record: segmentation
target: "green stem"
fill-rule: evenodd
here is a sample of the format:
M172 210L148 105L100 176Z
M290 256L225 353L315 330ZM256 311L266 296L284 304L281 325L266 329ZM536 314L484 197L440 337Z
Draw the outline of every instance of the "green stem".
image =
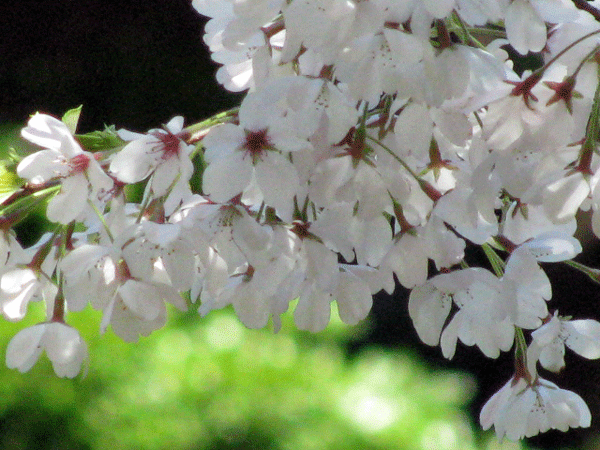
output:
M108 236L112 243L113 241L114 243L114 238L110 229L103 214L102 213L92 201L88 200L88 203L92 208L96 214L106 231Z
M575 261L569 260L565 260L567 261L562 261L566 264L583 273L589 277L593 282L600 284L600 270L591 268Z
M397 162L401 164L404 168L415 180L419 182L421 181L417 173L412 170L399 156L394 153L394 151L378 140L368 135L366 137L371 140L378 145L392 156Z
M455 31L459 36L463 43L469 43L473 44L480 49L486 50L485 46L471 34L460 17L455 11L450 18L457 27ZM479 31L481 30L477 28L472 29ZM506 37L504 36L497 36L500 37ZM497 31L495 30L489 30L492 31Z
M505 263L495 251L488 243L483 243L482 248L495 273L498 278L502 277L504 273Z
M499 29L482 28L476 27L468 27L464 26L465 30L470 34L468 35L478 34L495 38L506 38L507 36L505 30Z
M586 130L586 135L579 154L578 160L577 170L581 172L590 174L592 173L591 166L592 158L599 135L600 127L600 82L598 82L594 96L594 99ZM600 65L598 77L600 81Z
M47 200L58 192L62 186L56 185L32 193L23 197L17 198L17 200L11 203L6 204L4 207L0 208L0 229L11 228L31 214L39 205Z
M426 181L421 179L416 172L415 172L397 155L388 147L384 144L378 140L366 134L366 138L369 139L378 145L392 156L396 161L400 163L405 170L417 181L420 187L427 196L434 201L436 201L443 195L434 188L431 184Z
M222 112L202 121L188 126L182 131L188 136L186 142L190 144L198 142L202 139L211 128L217 125L225 123L236 121L239 111L239 106L226 111Z
M31 194L18 198L15 202L7 203L4 207L0 208L0 216L12 214L16 212L20 209L24 209L29 213L40 203L59 191L61 187L60 185L54 185L31 193Z

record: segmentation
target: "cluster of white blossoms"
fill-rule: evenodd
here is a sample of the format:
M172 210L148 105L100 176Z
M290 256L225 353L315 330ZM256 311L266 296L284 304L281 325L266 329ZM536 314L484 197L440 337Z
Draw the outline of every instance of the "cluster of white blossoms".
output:
M355 325L371 311L373 293L394 291L396 281L413 290L407 307L419 337L428 345L440 345L444 357L453 358L458 342L479 348L488 358L515 349L515 375L483 408L480 419L484 429L494 426L497 436L518 439L549 430L590 426L590 410L579 396L539 377L537 368L557 372L564 367L565 346L587 359L600 358L600 322L570 319L549 308L553 291L540 263L566 262L594 277L597 272L571 260L583 250L575 237L577 211L590 210L594 234L600 237L600 161L597 144L600 128L600 3L563 0L193 0L194 9L209 18L204 39L220 67L216 77L229 91L248 91L240 107L186 128L181 116L142 135L119 129L74 136L73 122L35 113L21 135L43 149L20 160L16 169L23 185L0 204L0 312L11 322L25 317L29 302L43 300L47 306L47 321L19 332L7 348L7 366L29 371L44 349L59 376L75 377L87 357L87 347L77 331L66 323L67 312L91 306L103 312L101 331L109 328L128 342L165 325L168 303L182 310L196 303L201 315L231 305L246 327L280 326L280 317L296 299L293 315L297 327L315 332L326 328L334 301L344 322ZM31 248L22 248L11 228L38 202L47 201L47 216L56 226ZM534 71L516 74L507 50L511 48L519 54L539 53L544 63ZM466 244L482 246L492 269L471 266L465 257ZM145 187L142 200L133 203L126 187L137 182Z

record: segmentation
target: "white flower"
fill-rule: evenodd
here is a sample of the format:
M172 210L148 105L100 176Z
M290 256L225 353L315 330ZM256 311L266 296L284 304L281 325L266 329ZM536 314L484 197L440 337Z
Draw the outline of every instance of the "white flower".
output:
M528 363L532 369L538 360L543 367L554 372L559 372L565 365L564 359L565 345L578 354L587 359L595 359L600 358L600 323L594 320L571 320L560 317L556 311L549 321L532 333L533 340L528 348L527 355Z
M562 233L558 230L554 232L541 235L536 238L524 243L523 246L527 248L539 262L558 262L572 259L582 251L581 245L575 237Z
M579 11L579 16L574 21L567 23L554 22L558 24L552 28L547 44L548 55L548 59L554 58L558 53L562 51L569 45L591 32L598 30L600 25L596 19L590 14ZM581 41L577 45L561 57L560 62L568 67L570 74L579 65L584 57L598 45L598 35ZM580 75L577 78L578 91L580 84ZM586 96L589 100L593 95L592 93L590 97ZM598 7L596 2L595 8Z
M6 353L6 363L8 368L17 368L21 373L30 370L37 361L41 353L45 350L56 374L60 377L74 378L80 371L82 363L88 356L87 346L77 330L61 322L50 322L36 325L23 329L12 338L8 345Z
M413 289L409 299L409 314L421 339L428 345L436 345L440 341L443 355L450 360L454 355L458 338L466 345L477 345L486 356L496 359L501 351L507 351L512 346L514 337L514 325L509 316L510 305L506 305L502 295L502 281L486 270L478 268L470 268L436 276L423 286ZM448 323L447 319L453 301L459 309Z
M523 55L527 54L530 51L537 52L541 51L546 42L546 25L528 0L515 0L509 6L505 16L507 37L509 41L516 51Z
M17 239L15 234L13 231L7 232L3 230L0 230L0 266L5 266L9 260L19 260L23 257L24 251Z
M65 224L77 219L81 219L84 212L89 209L88 200L97 203L105 199L106 195L113 187L113 181L104 172L92 154L83 150L76 141L65 124L57 119L48 115L37 113L29 121L27 127L22 130L22 135L25 139L46 148L28 156L21 161L17 168L18 175L29 180L34 184L41 184L56 178L61 180L61 191L49 201L46 213L49 220Z
M185 301L174 287L169 284L171 280L160 258L148 269L147 253L140 256L127 254L116 242L111 248L98 245L82 245L71 252L62 260L61 269L64 275L64 290L66 303L71 310L82 310L89 301L95 309L104 311L100 329L103 333L110 324L114 332L125 341L132 342L137 340L139 334L146 335L163 326L166 321L166 301L181 310L185 310L187 306ZM183 275L181 282L188 283Z
M208 166L203 175L203 191L215 202L225 202L238 195L248 191L251 187L256 186L260 192L258 204L263 198L266 204L274 207L291 217L292 200L299 187L299 176L290 159L290 152L309 149L310 145L306 137L298 136L297 126L284 116L286 109L277 105L279 96L285 96L289 86L284 79L257 93L250 94L244 99L239 112L239 125L226 124L213 128L203 140L206 149L205 156Z
M160 224L149 221L144 221L139 224L131 226L120 235L119 240L122 245L124 259L127 263L132 276L141 279L150 279L156 269L155 264L159 257L163 267L173 287L181 291L187 290L191 287L194 270L194 256L191 243L184 235L179 224L167 223Z
M84 244L69 252L61 261L59 266L63 276L63 289L66 302L70 311L82 311L90 301L95 309L102 309L109 301L111 294L107 286L114 281L115 271L115 265L114 261L119 255L111 255L112 248L99 245Z
M542 50L546 43L547 33L546 22L551 23L562 23L569 22L577 18L578 14L572 4L565 3L560 0L515 0L509 5L505 15L505 24L507 35L511 45L522 55L526 55L529 51L538 52Z
M16 240L12 241L7 253L7 261L0 262L0 311L7 320L16 321L23 319L26 313L29 302L45 300L47 305L51 303L56 295L57 288L49 276L53 273L56 266L56 261L52 254L47 255L40 265L38 251L41 246L52 245L48 241L49 235L44 235L37 244L27 249L22 249ZM32 263L32 259L36 260L36 264Z
M497 219L494 214L494 207L499 187L498 180L483 167L487 164L480 164L472 175L461 171L461 177L457 179L460 184L440 198L435 205L434 214L445 222L449 224L462 236L477 244L481 244L498 232Z
M422 285L427 281L428 267L428 255L423 251L426 243L421 234L419 234L408 231L403 234L391 245L380 266L382 272L389 271L396 275L401 285L409 289L418 286ZM384 288L391 294L394 288L392 286ZM431 344L436 346L437 343Z
M171 193L165 209L167 214L171 213L182 201L191 195L188 183L193 173L193 165L189 156L193 146L187 144L182 140L186 133L183 129L183 117L177 116L167 123L164 129L154 129L145 134L132 133L125 130L120 130L119 135L126 140L132 140L111 160L110 169L117 179L125 183L135 183L152 175L149 186L154 196L159 197Z
M502 282L488 271L481 269L466 269L435 277L432 281L438 289L452 295L454 302L459 308L442 333L441 338L441 346L444 356L450 359L454 356L457 339L461 340L465 345L477 345L486 356L493 358L498 357L500 352L509 350L513 344L514 336L514 326L508 315L508 307L502 297Z
M513 251L508 261L502 281L502 291L503 303L512 322L521 328L534 329L540 326L544 317L548 314L546 302L552 295L551 284L545 273L538 264L534 256L527 247L522 246Z
M421 340L427 345L434 346L439 344L441 332L448 317L452 304L452 299L451 295L438 289L430 282L423 285L415 287L410 294L408 307L410 317Z
M351 325L355 325L365 318L370 311L373 303L372 294L368 284L350 270L340 272L339 276L338 285L333 294L337 304L339 316L344 323Z
M506 217L502 228L504 237L508 238L513 244L525 246L539 262L557 262L572 259L582 251L581 243L572 235L576 232L577 223L574 217L567 222L559 224L552 223L545 213L543 206L539 205L523 205L518 209L515 201L509 208L505 215Z
M255 87L281 69L276 51L282 47L285 30L276 34L268 40L264 29L269 27L281 8L283 0L258 0L239 2L218 1L210 0L193 0L192 5L200 14L211 17L205 28L204 41L209 47L212 59L223 66L218 69L216 79L228 90L238 92Z
M20 268L14 267L7 270L0 274L0 304L1 312L7 320L15 321L23 319L27 311L27 307L30 301L39 301L43 299L49 301L54 298L56 291L55 285L51 283L45 275L28 268Z
M289 3L283 10L286 28L286 40L283 51L283 61L289 61L293 59L305 49L317 53L326 65L334 62L336 57L345 52L342 48L355 37L361 37L367 34L372 35L382 30L384 22L383 8L375 2L338 1L324 0L300 0Z
M165 325L167 313L165 301L170 303L182 311L186 310L187 305L177 291L170 286L164 284L139 281L133 279L129 279L112 288L116 288L112 298L103 310L103 316L100 327L102 333L110 324L115 334L127 342L137 342L139 334L147 336L153 331Z
M478 25L482 26L489 22L497 22L502 17L500 1L492 0L457 0L456 10L459 15L468 23L472 25Z
M530 437L553 428L564 432L570 428L583 427L589 427L591 422L591 415L589 409L581 397L570 391L560 389L557 385L540 378L530 384L523 378L517 379L513 378L489 399L482 409L480 416L480 423L485 431L493 425L499 439L506 437L511 440L515 441L524 437Z
M358 264L375 267L379 265L387 252L391 243L392 232L388 221L381 215L372 218L364 219L358 215L353 214L352 204L345 202L340 202L330 209L326 209L315 223L311 223L310 231L321 239L330 249L340 252L347 261L352 261L355 257Z
M549 218L556 223L566 222L572 219L583 202L588 196L590 192L590 186L584 175L579 171L570 174L566 173L555 181L546 186L544 194L544 205Z

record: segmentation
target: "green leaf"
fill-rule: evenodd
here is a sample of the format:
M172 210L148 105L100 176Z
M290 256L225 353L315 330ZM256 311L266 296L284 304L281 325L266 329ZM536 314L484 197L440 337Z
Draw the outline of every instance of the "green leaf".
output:
M76 133L77 126L82 109L83 105L81 105L76 108L68 110L62 117L62 122L67 126L71 133Z
M95 131L85 134L76 136L81 145L86 149L93 152L107 150L122 146L125 142L121 139L120 139L114 126L106 127L103 131Z

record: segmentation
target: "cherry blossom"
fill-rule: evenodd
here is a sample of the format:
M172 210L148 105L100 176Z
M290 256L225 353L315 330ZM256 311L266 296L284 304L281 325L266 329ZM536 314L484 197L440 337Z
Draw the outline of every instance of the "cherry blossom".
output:
M51 250L52 242L48 235L43 235L36 244L24 250L17 241L10 240L7 255L7 259L0 268L0 311L7 320L18 321L25 317L30 302L45 301L47 305L52 305L58 289L50 279L56 267L56 259L47 253Z
M243 193L248 193L251 187L256 186L259 193L259 199L276 208L290 212L291 200L299 189L299 175L290 160L290 153L310 148L310 144L305 137L299 136L295 128L285 116L285 109L271 108L269 115L259 114L261 110L271 104L269 100L281 92L276 91L278 86L274 86L272 92L247 96L240 109L239 115L240 125L226 124L214 128L204 139L206 149L205 158L209 164L203 176L203 189L214 202L223 202ZM226 174L233 174L228 184L221 183ZM286 185L274 185L275 180L286 179Z
M76 219L82 219L84 213L88 206L88 198L96 202L102 201L113 186L111 178L106 175L92 154L83 150L76 141L65 124L51 116L37 113L29 121L27 127L22 130L22 136L26 139L45 148L24 158L17 167L17 174L35 184L42 184L54 179L60 180L61 186L61 191L50 200L46 213L50 220L66 224Z
M543 367L556 373L565 367L564 356L566 346L578 354L588 359L595 359L600 358L600 323L594 320L571 320L561 317L556 312L542 326L532 333L532 341L528 349L527 356L529 364L535 364L538 360Z
M45 300L51 301L57 293L54 284L50 283L46 276L29 268L15 268L6 268L0 275L0 303L1 311L4 317L9 320L14 321L23 319L26 314L29 302Z
M473 268L436 276L429 281L431 287L412 290L409 302L409 313L422 340L435 346L439 338L443 354L448 358L452 358L455 352L458 338L467 345L477 345L485 355L496 359L501 351L507 351L512 346L514 337L514 323L509 314L510 305L506 305L502 296L502 282L487 270ZM446 326L446 320L450 311L450 301L459 308ZM432 320L436 323L433 327L427 323ZM441 331L441 337L436 331Z
M181 115L145 133L105 130L106 143L90 152L82 146L91 136L73 135L72 126L46 114L34 114L21 136L44 149L23 157L15 171L24 180L0 203L0 312L9 321L24 319L31 301L45 301L49 321L20 331L9 345L6 365L27 372L45 348L58 376L76 376L88 352L77 331L66 324L70 313L90 306L102 312L101 333L110 328L128 343L165 325L168 303L186 311L189 299L201 317L229 305L247 328L281 327L281 316L291 309L296 327L316 333L329 325L333 301L343 322L354 325L367 317L377 291L394 292L397 282L411 290L407 310L420 339L451 359L460 350L459 341L493 359L514 348L516 374L484 407L479 418L484 429L494 427L499 438L520 439L548 430L590 426L590 412L580 397L537 376L537 367L563 371L565 346L586 359L600 358L600 325L593 319L572 320L552 312L552 285L544 270L548 264L566 263L598 282L600 270L573 260L584 250L582 211L590 213L593 238L600 237L600 161L596 153L600 126L600 91L598 80L600 31L598 2L581 3L564 0L193 0L193 9L209 18L203 38L219 68L216 79L230 91L247 91L240 107L186 126ZM23 249L12 228L42 202L55 227L35 245ZM522 72L515 54L536 54L539 64ZM132 204L128 186L139 182L145 188L141 202ZM472 247L480 248L489 265L472 260Z
M540 378L529 384L524 378L512 378L495 394L488 401L481 410L480 421L483 429L489 429L493 424L497 436L501 439L505 437L513 441L526 437L530 437L552 429L566 431L570 428L590 426L591 416L589 409L583 400L575 393L561 389L555 384Z
M193 147L185 143L182 139L187 134L183 130L183 117L177 116L167 123L164 129L151 130L145 135L121 130L119 134L123 139L132 141L111 159L110 170L115 178L124 183L135 183L144 179L151 175L148 187L155 197L169 196L165 206L169 214L186 198L191 195L188 182L193 172L193 166L189 156Z
M81 370L82 363L88 359L87 345L76 329L59 322L50 322L36 325L22 330L14 336L8 345L6 352L6 363L9 368L16 368L21 372L25 372L31 369L44 350L52 363L56 376L74 378Z

